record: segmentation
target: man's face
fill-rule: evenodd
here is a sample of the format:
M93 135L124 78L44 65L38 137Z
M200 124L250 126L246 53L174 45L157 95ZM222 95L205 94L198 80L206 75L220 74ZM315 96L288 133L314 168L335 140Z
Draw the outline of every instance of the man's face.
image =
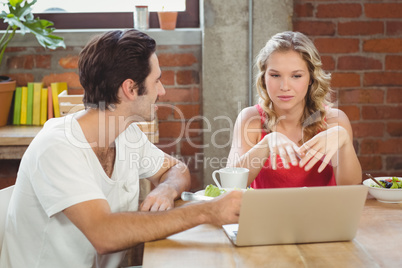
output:
M144 120L149 121L155 119L155 115L158 107L155 104L159 96L165 95L165 90L160 80L161 76L161 72L158 59L155 53L150 56L151 73L147 77L145 81L145 94L138 97L138 104L141 106L139 110L140 114L144 117Z

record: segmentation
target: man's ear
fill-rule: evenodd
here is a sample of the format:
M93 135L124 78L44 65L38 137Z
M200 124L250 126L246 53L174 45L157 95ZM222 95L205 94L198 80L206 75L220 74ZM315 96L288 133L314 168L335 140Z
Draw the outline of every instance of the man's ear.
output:
M138 88L135 82L131 79L126 79L121 85L122 92L125 97L130 100L135 100L138 96Z

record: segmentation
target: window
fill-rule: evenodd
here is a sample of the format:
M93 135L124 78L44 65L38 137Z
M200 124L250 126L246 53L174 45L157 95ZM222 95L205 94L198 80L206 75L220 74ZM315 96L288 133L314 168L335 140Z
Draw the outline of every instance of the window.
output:
M41 0L36 2L33 8L33 13L52 13L56 12L67 13L79 13L84 12L88 13L99 12L125 12L129 10L134 10L135 5L147 5L150 11L159 11L163 10L168 11L186 11L186 4L185 0L119 0L117 5L115 1L107 0L109 1L89 0L50 0Z
M149 3L149 22L150 28L159 28L159 23L156 11L162 10L162 2L169 3L169 6L164 6L164 10L168 11L175 9L179 10L176 28L200 28L199 17L199 0L119 0L118 2L109 0L108 1L102 0L39 0L34 6L33 12L42 19L46 19L53 22L56 29L96 29L119 28L133 28L133 12L136 4L141 5L145 3ZM5 29L5 23L0 28Z

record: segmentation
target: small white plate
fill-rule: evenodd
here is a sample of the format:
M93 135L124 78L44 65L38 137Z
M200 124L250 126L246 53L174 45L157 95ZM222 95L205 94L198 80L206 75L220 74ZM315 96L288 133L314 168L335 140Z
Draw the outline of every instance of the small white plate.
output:
M235 190L239 190L246 191L246 189L228 188L222 188L227 192L229 192ZM205 188L204 190L200 190L196 192L194 193L198 195L203 195L204 197L205 193Z

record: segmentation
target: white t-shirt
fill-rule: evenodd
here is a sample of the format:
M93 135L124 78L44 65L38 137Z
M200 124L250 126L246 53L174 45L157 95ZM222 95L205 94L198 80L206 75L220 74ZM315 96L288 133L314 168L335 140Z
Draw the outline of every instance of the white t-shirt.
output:
M116 138L116 158L111 179L107 176L95 154L86 140L78 122L71 116L49 120L32 142L22 158L13 195L11 199L7 217L6 230L0 260L0 268L21 267L53 268L68 267L117 267L124 256L124 252L105 255L98 255L92 245L83 234L62 212L66 208L81 202L97 199L106 199L111 207L112 212L129 211L134 211L138 210L139 186L139 179L153 176L163 165L164 153L152 144L136 125L132 124Z

